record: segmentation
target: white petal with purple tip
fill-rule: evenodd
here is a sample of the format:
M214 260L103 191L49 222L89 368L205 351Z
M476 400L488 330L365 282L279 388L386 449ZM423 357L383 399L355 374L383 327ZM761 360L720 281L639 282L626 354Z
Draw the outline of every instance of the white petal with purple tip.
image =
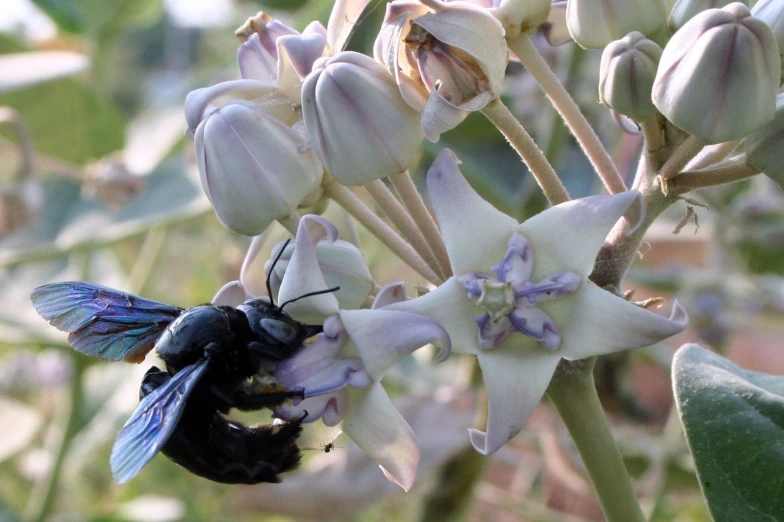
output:
M472 443L477 451L485 455L494 453L521 430L542 397L551 379L560 358L542 350L536 350L525 353L525 358L521 357L520 347L514 345L513 340L532 342L528 338L511 336L506 347L486 352L479 352L477 356L481 367L488 398L488 416L486 432L469 428L469 435Z
M420 454L416 439L411 428L392 403L381 385L376 382L369 391L348 389L350 405L342 424L343 431L366 453L380 464L388 478L407 491L411 488L414 482Z
M569 320L569 328L564 333L563 343L560 353L566 358L572 360L628 349L642 347L654 344L683 331L688 324L688 318L685 311L676 300L673 304L671 316L668 318L642 308L624 299L602 289L589 281L583 290L577 293L573 299L576 303L576 311Z
M356 347L367 371L376 380L380 380L386 370L404 357L431 342L438 342L442 349L436 359L436 363L444 359L451 353L451 343L447 332L436 322L426 316L402 311L385 309L370 310L340 310L340 317L349 336Z
M610 196L593 196L571 201L557 205L527 220L519 226L519 230L534 246L536 259L534 269L535 279L550 276L555 272L572 271L582 277L587 277L593 269L595 259L609 232L630 206L641 197L638 191L630 191Z
M446 149L440 152L427 174L427 182L428 194L444 238L451 264L455 275L461 275L473 271L490 272L492 265L502 259L507 249L507 242L510 236L519 226L516 220L498 210L480 196L468 183L458 168L458 159L450 150Z

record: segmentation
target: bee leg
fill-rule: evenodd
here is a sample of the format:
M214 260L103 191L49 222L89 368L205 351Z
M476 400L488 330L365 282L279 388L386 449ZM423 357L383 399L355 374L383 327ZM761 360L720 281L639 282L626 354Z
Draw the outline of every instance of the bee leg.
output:
M304 392L301 390L297 391L278 392L254 394L248 394L243 391L239 391L234 395L233 406L244 411L253 411L278 406L283 403L286 399L293 398L304 399Z

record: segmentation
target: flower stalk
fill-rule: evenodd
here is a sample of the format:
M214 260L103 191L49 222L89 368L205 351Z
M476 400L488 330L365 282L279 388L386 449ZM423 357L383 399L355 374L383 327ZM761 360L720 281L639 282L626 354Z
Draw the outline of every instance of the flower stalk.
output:
M350 214L361 223L384 244L419 274L433 284L440 284L442 280L427 264L411 245L404 240L390 227L374 213L348 188L334 181L329 181L325 188L326 195L342 206Z
M687 164L703 149L704 145L700 140L693 136L689 136L674 152L662 167L659 174L662 180L669 180L678 175Z
M582 148L607 189L612 194L623 192L627 189L612 160L588 122L574 101L533 45L529 38L524 35L517 38L507 40L508 48L517 55L521 62L539 84L562 117Z
M569 194L555 171L537 145L531 137L500 99L496 99L485 107L482 112L504 135L526 164L551 204L555 205L570 200Z
M403 203L424 235L434 254L441 272L447 278L451 276L452 272L443 238L431 213L427 208L408 171L390 176L390 180L400 196Z
M601 503L607 522L645 522L645 517L640 506L627 470L609 427L594 384L593 373L594 358L577 373L556 372L546 393L568 430L585 465L592 483Z
M364 186L367 191L402 234L433 271L443 278L444 274L440 268L435 256L422 232L416 223L403 206L395 197L391 190L380 180L372 180Z
M731 183L747 179L760 173L759 171L747 165L741 160L719 165L713 168L704 170L683 172L669 181L670 190L680 194L697 189Z

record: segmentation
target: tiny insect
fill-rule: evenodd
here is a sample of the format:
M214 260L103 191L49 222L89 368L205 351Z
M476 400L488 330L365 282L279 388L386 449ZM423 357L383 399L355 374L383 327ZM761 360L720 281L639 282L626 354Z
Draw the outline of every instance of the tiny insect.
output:
M295 421L275 426L246 426L223 417L233 408L250 411L276 407L288 399L303 398L303 391L283 390L270 375L277 364L294 354L306 339L321 332L322 326L299 323L282 309L290 303L306 297L337 291L338 287L306 294L276 306L272 300L251 299L236 308L209 304L184 309L150 300L99 285L83 282L59 282L36 288L30 296L37 312L59 330L69 333L69 342L78 351L103 360L141 362L153 347L166 364L166 371L152 367L144 377L140 390L140 404L119 433L109 460L115 478L120 484L129 481L160 451L171 460L195 474L216 482L249 484L280 481L279 474L296 468L301 457L296 442L301 432L301 424ZM249 381L259 375L269 378L251 389ZM273 269L286 245L272 264ZM266 288L272 296L269 279Z

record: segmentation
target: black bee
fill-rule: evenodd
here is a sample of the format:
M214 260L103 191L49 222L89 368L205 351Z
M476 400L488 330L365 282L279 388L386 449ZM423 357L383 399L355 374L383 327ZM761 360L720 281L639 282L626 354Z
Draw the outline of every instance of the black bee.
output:
M233 408L250 411L276 407L289 398L303 398L303 391L279 389L270 375L276 365L294 354L307 338L321 332L322 326L301 324L282 310L289 303L308 296L332 292L335 288L307 294L276 307L272 300L251 299L236 308L206 304L185 310L98 285L84 282L61 282L38 287L30 296L38 313L55 327L70 334L69 341L77 351L105 360L140 362L153 347L166 364L166 372L153 367L145 375L140 391L140 404L120 432L112 450L110 465L118 483L128 482L160 451L173 461L195 474L217 482L254 484L261 482L279 482L278 474L295 468L301 459L296 442L301 432L301 423L292 422L277 426L246 426L223 417ZM261 375L261 389L250 390L249 381Z

